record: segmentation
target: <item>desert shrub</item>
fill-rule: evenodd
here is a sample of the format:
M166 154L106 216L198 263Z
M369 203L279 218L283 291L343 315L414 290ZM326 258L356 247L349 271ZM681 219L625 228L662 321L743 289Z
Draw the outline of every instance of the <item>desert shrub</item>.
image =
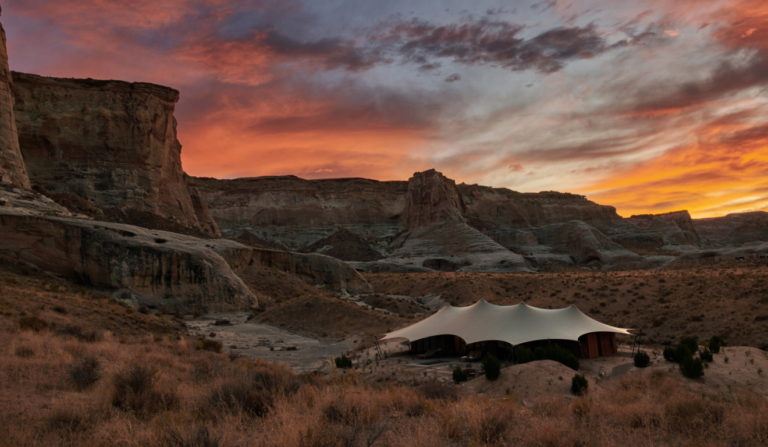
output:
M468 376L460 366L455 366L453 370L453 381L457 384L458 384L462 382L466 382L468 380Z
M702 360L700 358L696 358L688 357L680 363L680 369L684 376L688 378L695 379L700 377L704 375L704 369Z
M547 359L546 351L543 347L539 346L534 349L533 353L534 359L538 361Z
M274 398L270 392L256 387L253 380L247 376L243 376L225 382L211 392L208 398L207 403L208 411L212 409L219 412L236 413L241 412L250 414L258 417L262 417L266 415L274 404Z
M88 429L90 425L88 419L83 413L82 411L78 411L71 408L59 408L51 413L47 420L47 425L51 430L62 431L69 433L74 433L83 431Z
M699 353L699 356L702 361L708 362L712 362L713 360L713 355L711 351L707 348L704 349L704 350Z
M340 357L336 357L334 360L335 364L337 368L351 368L352 366L352 361L345 355L341 355Z
M709 348L711 352L716 354L720 352L720 348L725 345L724 341L719 337L717 336L713 336L709 341Z
M418 390L426 399L445 400L456 401L458 398L458 388L447 383L434 380L425 383L419 386Z
M685 346L689 350L692 355L698 351L698 342L694 337L684 336L679 341L678 346Z
M650 365L650 358L648 354L642 351L638 351L634 356L633 361L634 359L634 365L639 368L644 368Z
M675 348L670 347L666 347L663 352L663 356L667 361L674 362L676 361L676 353Z
M40 332L47 329L51 326L47 321L43 320L36 316L25 316L21 318L17 322L21 330L30 330L36 332Z
M195 433L185 437L178 431L174 429L168 429L165 433L163 437L166 445L170 447L218 447L220 444L220 438L211 434L207 427L202 427L195 432Z
M588 388L588 381L583 374L575 374L572 380L571 390L573 394L578 395L582 395L586 393Z
M500 375L501 365L498 359L492 354L488 353L483 357L482 362L483 367L485 372L485 376L487 379L492 381L497 379Z
M676 363L680 363L687 359L692 358L692 354L688 347L684 345L679 345L675 348L666 348L664 351L664 357L668 360Z
M220 341L207 339L202 339L197 342L195 346L197 350L203 350L218 353L222 352L223 346Z
M102 338L102 334L94 330L89 331L85 331L79 326L69 325L56 330L56 334L61 335L70 336L78 340L83 342L94 343L100 341Z
M178 404L179 398L172 390L157 391L157 383L159 376L157 370L140 364L131 364L113 377L110 401L113 406L127 412L132 412L139 416L150 416L156 413L174 408Z
M515 355L516 363L519 364L529 363L535 359L532 351L524 346L516 346L515 349Z
M70 366L67 371L67 381L73 388L79 391L85 390L97 382L101 377L101 366L99 361L96 357L88 355L81 358L71 365Z
M474 437L484 445L500 445L512 422L510 412L506 410L503 406L495 403L484 408L480 411L479 418L472 427Z
M36 352L32 349L28 347L24 346L20 346L15 349L14 353L17 357L24 358L29 358L34 356Z

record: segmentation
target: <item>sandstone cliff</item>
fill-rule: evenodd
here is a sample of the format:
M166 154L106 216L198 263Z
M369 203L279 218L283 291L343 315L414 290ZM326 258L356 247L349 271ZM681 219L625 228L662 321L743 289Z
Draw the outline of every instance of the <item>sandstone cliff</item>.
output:
M5 32L1 23L0 26L0 70L0 182L8 183L25 188L30 188L30 184L19 146L14 109L15 100L13 90L13 83L8 61Z
M733 213L722 217L695 219L691 222L700 236L713 241L732 245L758 241L768 241L768 213L763 211L739 213Z
M211 213L226 237L236 237L246 230L260 238L282 245L294 250L301 249L344 228L356 234L379 241L384 246L400 232L399 220L405 203L405 195L408 190L408 182L382 182L358 178L319 180L306 180L292 176L220 180L208 178L194 178L194 182L207 203Z
M17 257L41 268L98 287L118 289L118 296L132 299L143 305L153 305L181 311L190 311L194 308L213 311L246 310L258 305L257 299L221 256L206 246L207 241L187 236L126 225L37 215L19 210L0 208L0 252Z
M89 198L97 207L108 208L117 207L132 210L150 212L213 235L219 234L218 229L194 187L188 187L181 164L181 146L176 137L176 122L173 113L180 94L174 89L144 83L50 78L13 72L13 89L16 99L14 110L18 129L19 141L31 182L55 193L71 193Z
M625 237L625 239L650 240L658 240L660 245L689 245L698 246L701 242L690 215L687 211L677 211L661 214L656 214L634 215L626 220L641 229L640 231L634 231Z

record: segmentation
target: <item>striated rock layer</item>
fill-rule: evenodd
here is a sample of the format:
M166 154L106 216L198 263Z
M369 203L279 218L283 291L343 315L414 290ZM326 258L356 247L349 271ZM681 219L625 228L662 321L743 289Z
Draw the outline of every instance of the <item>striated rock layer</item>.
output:
M698 233L703 237L716 242L732 245L758 241L768 241L768 212L760 211L755 212L739 213L733 213L722 217L697 219L693 220L693 225Z
M153 213L214 235L221 234L194 186L189 185L181 166L181 146L176 137L176 121L173 114L180 93L170 88L144 83L51 78L13 72L15 101L14 111L18 129L19 141L31 182L55 193L72 193L88 198L97 206L104 208L117 207Z
M0 77L0 182L6 183L25 188L30 188L30 184L19 146L14 109L15 100L13 90L13 83L8 61L5 31L0 23Z
M182 311L190 311L194 308L213 311L244 310L258 305L257 299L221 256L206 246L206 241L173 233L149 230L129 225L36 215L12 209L0 209L0 252L17 257L41 268L98 287L118 289L120 298L126 296L144 305L162 306Z
M266 241L279 243L297 249L347 255L342 243L331 243L339 229L356 234L356 251L362 240L385 259L348 258L358 269L366 271L515 271L529 269L528 264L554 263L611 265L641 262L642 258L623 246L652 247L655 251L669 245L695 245L700 242L687 214L656 217L650 224L620 217L614 207L599 205L579 195L555 192L521 193L506 189L456 183L434 170L415 173L408 182L382 182L360 179L304 180L292 176L221 180L198 178L194 180L224 234L235 236L245 230Z

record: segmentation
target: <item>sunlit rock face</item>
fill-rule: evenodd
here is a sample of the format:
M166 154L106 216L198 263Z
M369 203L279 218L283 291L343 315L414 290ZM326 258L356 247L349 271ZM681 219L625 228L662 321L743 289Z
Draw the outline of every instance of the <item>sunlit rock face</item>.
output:
M13 89L16 99L14 108L21 150L32 182L54 192L75 194L90 198L95 205L104 208L116 207L151 212L213 235L219 234L217 226L199 199L196 191L187 185L180 158L181 146L176 137L176 121L173 114L180 93L173 89L146 83L50 78L13 72Z
M1 23L0 26L0 148L0 182L29 189L30 183L19 146L16 123L14 112L14 105L15 101L13 89L13 82L9 65L6 44L6 35Z

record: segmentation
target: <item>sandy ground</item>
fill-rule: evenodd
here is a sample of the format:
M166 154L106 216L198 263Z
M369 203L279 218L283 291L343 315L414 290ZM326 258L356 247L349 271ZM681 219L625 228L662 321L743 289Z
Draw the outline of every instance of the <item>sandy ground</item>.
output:
M269 361L276 361L289 365L297 372L311 372L322 368L324 363L328 362L329 358L338 356L354 348L353 342L347 340L331 341L325 341L305 336L273 326L247 322L248 313L224 313L222 314L210 314L195 320L187 321L187 327L191 334L214 339L222 342L224 348L233 352ZM230 325L216 325L216 320L229 320ZM295 350L286 350L290 347L295 347ZM211 337L212 332L215 336Z

